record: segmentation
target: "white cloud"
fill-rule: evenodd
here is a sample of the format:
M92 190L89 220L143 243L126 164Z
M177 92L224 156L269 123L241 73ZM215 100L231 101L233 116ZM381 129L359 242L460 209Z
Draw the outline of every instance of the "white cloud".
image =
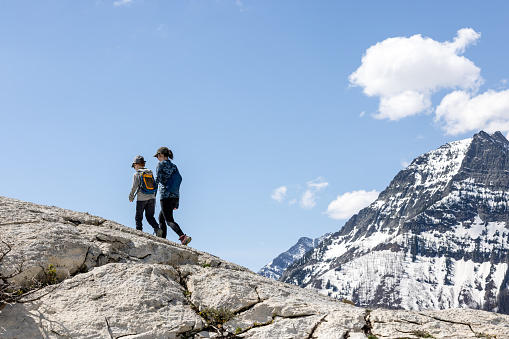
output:
M476 91L483 82L479 68L471 61L460 55L468 45L475 44L481 35L468 27L458 31L456 36L452 42L439 42L429 38L424 38L420 35L414 35L409 38L403 37L389 38L368 48L362 59L362 64L349 78L351 85L362 87L365 94L369 96L376 96L380 98L379 113L374 117L382 119L396 120L423 112L431 112L431 95L441 89L462 89Z
M114 6L116 6L129 5L133 3L133 0L119 0L114 2Z
M281 202L285 199L287 191L287 187L286 186L283 186L276 188L273 192L272 196L271 196L273 200L278 201L276 202Z
M317 191L321 190L329 185L329 183L327 182L308 182L307 184L309 188L311 188Z
M363 208L367 206L376 200L379 194L376 190L370 191L360 190L358 191L348 192L342 195L340 195L333 201L329 205L326 212L330 218L335 219L347 219L349 218L358 212Z
M379 110L379 114L375 115L375 118L380 119L398 120L405 117L414 115L429 109L431 105L430 97L427 94L409 90L389 96L382 96L380 99Z
M402 159L404 160L401 160L401 165L403 168L407 168L410 164L411 163L406 160L407 159Z
M307 182L307 188L301 197L300 206L305 209L310 209L316 206L317 193L327 187L329 183L324 181L322 177L317 178L317 179Z
M306 190L302 196L300 204L301 207L305 209L310 209L316 206L315 198L315 194L314 192L310 190Z
M242 1L238 0L236 0L236 5L242 13L244 6L242 5L244 5Z
M477 95L464 91L455 91L445 96L436 110L436 121L442 124L442 128L447 134L454 135L472 131L484 130L489 133L497 131L509 132L509 90L499 91L489 90L482 94Z

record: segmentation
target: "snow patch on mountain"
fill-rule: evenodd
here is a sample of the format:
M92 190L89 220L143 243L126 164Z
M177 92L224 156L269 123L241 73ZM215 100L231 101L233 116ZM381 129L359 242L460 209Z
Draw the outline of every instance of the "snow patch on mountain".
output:
M328 246L327 257L311 269L314 274L306 277L302 283L309 284L313 276L320 276L321 284L312 286L323 294L340 299L355 299L361 304L369 304L372 300L383 299L386 306L413 310L455 308L459 307L484 308L487 288L500 286L508 269L507 262L494 264L488 262L477 263L472 260L456 259L445 256L428 257L401 251L387 250L369 252L341 265L340 270L336 268L332 269L326 264L334 258L330 253L343 253L345 243ZM438 232L424 232L418 238L433 251L446 253L446 249L457 253L462 250L474 251L477 243L480 251L490 253L493 247L490 243L497 233L504 237L507 243L509 233L504 223L485 223L479 217L469 228L457 227L455 231L442 234ZM405 234L392 238L393 249L407 245L416 240ZM461 238L460 243L450 242L452 238ZM377 234L373 237L391 238L386 235ZM361 252L367 249L355 244ZM479 234L486 234L479 240Z
M449 143L436 150L427 153L413 161L407 169L415 171L416 180L415 185L427 188L433 187L435 190L445 186L459 170L466 153L472 141L472 138Z

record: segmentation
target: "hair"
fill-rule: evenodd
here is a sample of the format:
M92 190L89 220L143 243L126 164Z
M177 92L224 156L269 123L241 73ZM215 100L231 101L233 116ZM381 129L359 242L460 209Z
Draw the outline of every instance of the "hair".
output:
M143 162L138 163L136 164L143 166L141 167L145 167L146 162L144 160Z
M171 150L169 150L168 156L172 161L173 159L173 154Z

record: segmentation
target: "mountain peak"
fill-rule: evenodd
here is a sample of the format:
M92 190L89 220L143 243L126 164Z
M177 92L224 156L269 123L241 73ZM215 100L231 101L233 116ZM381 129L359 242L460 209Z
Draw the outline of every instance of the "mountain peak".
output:
M504 145L505 147L509 147L509 142L505 136L499 131L497 131L491 134L486 133L486 132L481 130L480 132L476 133L473 137L473 139L477 139L490 141L495 143Z
M317 290L332 297L349 299L363 306L413 309L417 310L456 307L467 307L509 313L509 167L509 142L499 131L491 134L481 131L471 138L452 142L418 157L405 169L399 172L385 190L381 192L377 200L347 221L344 227L287 269L281 277L282 281Z
M273 261L262 267L258 273L263 276L273 279L279 279L286 268L293 263L298 260L302 258L307 252L315 247L321 243L330 233L328 233L316 239L312 239L307 237L301 237L296 244L286 251L277 256Z

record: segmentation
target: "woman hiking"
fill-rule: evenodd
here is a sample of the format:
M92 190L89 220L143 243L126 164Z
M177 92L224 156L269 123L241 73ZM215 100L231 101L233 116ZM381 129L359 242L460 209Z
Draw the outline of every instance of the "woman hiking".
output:
M182 178L176 165L171 162L173 159L173 152L166 147L160 147L154 156L159 160L156 170L156 177L155 182L160 188L160 198L161 210L159 216L159 228L161 228L163 232L162 237L166 239L167 233L167 225L171 227L179 237L182 245L188 245L192 239L192 238L184 234L179 226L174 220L173 211L178 209L179 205L179 189Z

